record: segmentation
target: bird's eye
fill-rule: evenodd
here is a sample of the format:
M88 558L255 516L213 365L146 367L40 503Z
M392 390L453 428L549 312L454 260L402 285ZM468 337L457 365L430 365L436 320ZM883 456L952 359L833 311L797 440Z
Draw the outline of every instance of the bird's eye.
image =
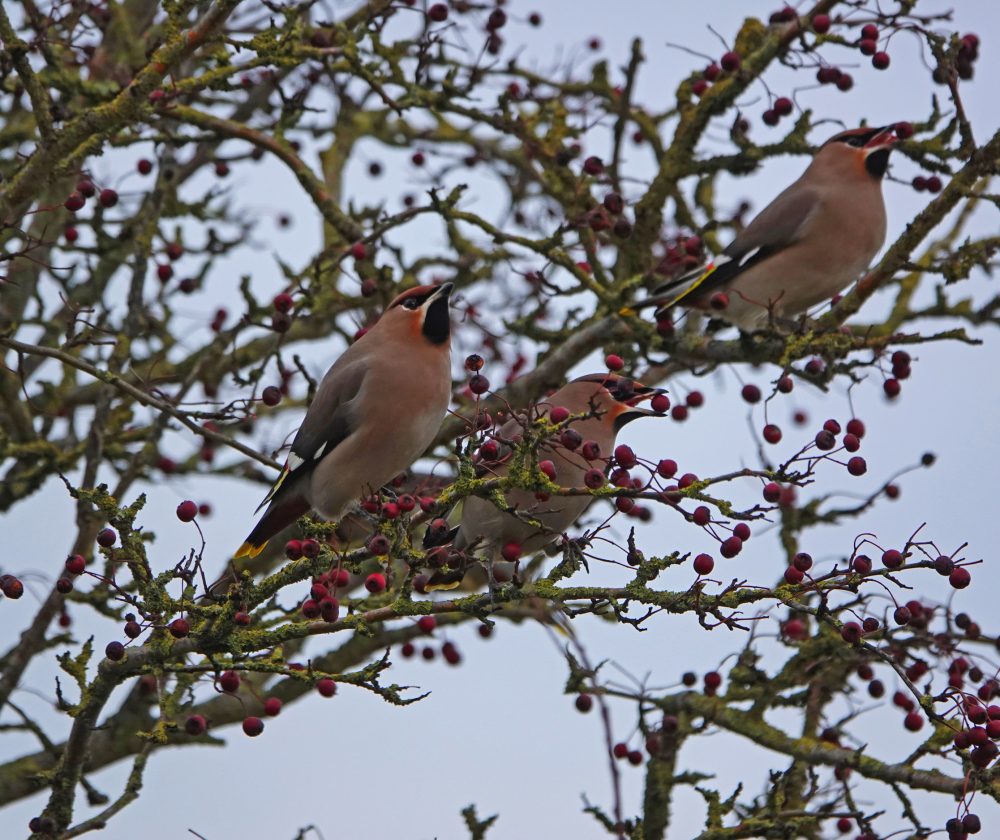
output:
M865 142L865 137L858 135L852 137L847 140L848 145L856 148L860 148L864 146Z
M411 297L403 301L402 306L407 309L412 310L416 310L419 306L419 301L415 298Z

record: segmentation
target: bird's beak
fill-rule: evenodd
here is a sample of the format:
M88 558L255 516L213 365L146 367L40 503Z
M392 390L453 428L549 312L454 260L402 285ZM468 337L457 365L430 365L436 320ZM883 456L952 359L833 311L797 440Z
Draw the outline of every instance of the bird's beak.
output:
M898 140L894 133L895 125L890 125L878 129L874 135L866 142L863 148L866 156L871 153L879 150L892 147Z
M613 419L617 430L632 421L644 417L659 417L664 415L640 404L659 394L666 394L666 389L645 386L635 383L633 387L636 395L621 403L622 409Z
M450 295L454 288L454 283L448 282L437 287L437 288L427 299L424 305L427 306L437 300L443 298L447 299Z

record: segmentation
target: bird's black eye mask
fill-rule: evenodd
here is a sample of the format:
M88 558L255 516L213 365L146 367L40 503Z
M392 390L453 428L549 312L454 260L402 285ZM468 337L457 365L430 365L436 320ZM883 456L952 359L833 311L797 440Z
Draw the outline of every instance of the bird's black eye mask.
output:
M409 310L417 310L436 290L432 290L428 292L411 294L399 301L396 305Z
M862 148L879 134L886 130L880 127L863 131L848 133L835 136L828 141L829 143L838 142L843 143L854 148Z

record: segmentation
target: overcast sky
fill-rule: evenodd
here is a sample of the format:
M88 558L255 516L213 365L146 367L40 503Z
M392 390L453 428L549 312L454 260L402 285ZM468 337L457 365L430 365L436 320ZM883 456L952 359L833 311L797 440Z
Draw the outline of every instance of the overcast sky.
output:
M343 689L332 701L312 696L271 721L260 739L247 739L236 728L225 732L228 748L189 748L157 752L148 766L142 797L113 821L109 837L183 838L191 828L210 840L292 838L298 828L314 823L326 837L457 838L465 836L458 811L474 802L482 815L501 814L489 840L606 836L581 809L581 796L609 809L611 789L599 717L579 715L562 689L567 674L557 645L539 625L501 626L493 639L484 643L470 626L449 633L466 658L460 668L400 659L391 674L396 681L432 691L428 699L404 709L389 708L366 692ZM945 343L922 347L899 404L887 405L874 379L853 391L853 406L870 430L863 444L870 472L859 480L830 468L819 475L831 486L863 494L930 449L939 456L936 466L902 478L902 497L843 527L812 531L802 547L821 560L849 553L854 534L871 530L887 545L901 545L918 526L947 553L968 540L966 555L987 561L973 570L974 585L956 596L956 605L978 616L988 634L1000 630L992 621L1000 576L993 562L999 396L994 375L998 346L994 332L983 330L984 348ZM539 31L514 22L507 33L543 68L562 55L598 34L613 68L627 61L630 41L641 35L647 59L636 98L655 110L669 105L677 79L702 63L667 42L715 56L723 51L711 27L730 39L745 14L767 15L777 4L755 0L722 0L700 4L550 0L537 5L547 22ZM772 371L722 370L708 379L680 378L668 386L675 395L698 386L708 402L687 424L648 419L628 426L622 437L646 458L674 457L684 470L706 476L756 462L737 377L765 385ZM576 623L592 661L612 659L628 672L662 687L676 682L683 671L715 668L743 639L722 629L706 633L691 616L659 616L644 633L591 620ZM259 247L242 249L224 271L231 281L250 272L258 289L276 291L281 281L272 253L296 265L316 250L321 221L295 183L277 164L233 171L233 182L256 187L261 221L254 238ZM825 89L800 91L799 102L851 125L922 119L930 106L915 39L899 36L891 43L892 67L880 74L863 61L854 71L857 85L848 96ZM187 550L190 532L177 524L173 510L182 498L212 501L216 513L202 524L219 566L228 547L240 544L262 491L239 481L183 479L145 488L151 498L142 522L158 534L155 556L164 568ZM49 559L65 554L69 534L50 523L71 521L71 504L60 483L53 482L0 521L5 568L55 567ZM976 82L962 86L968 112L982 142L1000 125L996 101L998 16L994 2L954 0L957 29L977 31L983 42ZM691 740L681 756L684 769L714 773L723 797L743 781L745 798L764 789L763 770L786 764L723 734ZM784 425L789 446L814 434L818 422L792 430L791 410L804 409L815 421L851 416L844 389L823 396L803 386L777 406L771 420ZM758 210L802 170L804 160L776 160L748 180L724 180L720 208L748 198ZM760 531L736 560L726 561L720 574L769 584L782 568L773 537ZM862 718L874 752L890 761L908 755L920 738L905 732L896 709L882 709ZM659 552L711 549L704 534L676 518L660 514L641 536ZM890 241L927 199L904 184L886 183ZM704 805L697 793L678 794L672 838L692 837L703 823ZM407 167L393 166L376 186L362 180L363 160L353 170L351 184L395 196L413 187ZM14 837L45 802L41 795L0 812L0 835ZM42 587L20 601L0 604L0 638L14 638ZM641 805L642 771L621 764L626 815L637 813ZM944 797L915 796L920 814L940 827L953 811ZM96 786L115 797L128 771L127 763L93 776ZM635 709L624 703L615 707L615 739L634 735ZM879 827L899 829L898 806L876 785L863 788L889 810ZM53 668L41 661L29 671L26 683L51 696ZM35 748L29 740L7 735L0 742L0 760ZM686 588L695 575L687 566L661 578L663 586ZM496 191L483 184L468 202L485 214ZM920 593L945 598L952 593L930 572ZM773 90L808 80L781 72L767 76ZM990 284L980 277L952 293L984 295ZM997 826L1000 810L978 799L974 810ZM897 159L891 173L907 182L918 170ZM634 175L649 175L640 152L629 149ZM289 211L296 222L285 231L272 222L278 212ZM997 229L996 210L980 215L979 230ZM515 18L537 8L516 0L509 5ZM754 138L780 137L755 121ZM764 106L748 97L745 111L756 117ZM110 641L108 625L100 625L97 648ZM598 566L593 580L621 580ZM874 300L861 315L880 312L885 300ZM66 729L62 719L50 732L61 740ZM209 310L191 305L192 321ZM759 407L752 425L763 424Z

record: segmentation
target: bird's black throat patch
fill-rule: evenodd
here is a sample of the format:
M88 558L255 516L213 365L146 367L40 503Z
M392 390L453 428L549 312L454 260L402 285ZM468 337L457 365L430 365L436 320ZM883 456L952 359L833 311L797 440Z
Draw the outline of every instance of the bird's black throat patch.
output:
M877 179L883 178L886 173L891 149L889 148L881 148L867 155L865 162L865 167L871 176Z
M450 333L449 299L445 294L431 302L426 311L422 328L423 335L433 344L442 344L448 341Z

